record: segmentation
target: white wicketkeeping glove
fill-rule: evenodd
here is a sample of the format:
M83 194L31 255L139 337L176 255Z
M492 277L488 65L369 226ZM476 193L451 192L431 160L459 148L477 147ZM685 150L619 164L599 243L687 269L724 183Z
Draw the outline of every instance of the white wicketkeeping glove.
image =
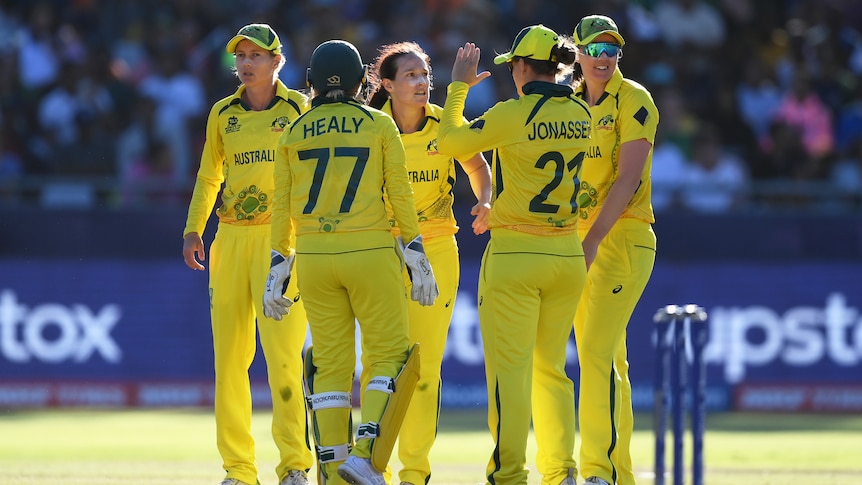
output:
M435 278L430 264L425 253L422 241L422 236L420 235L405 245L401 237L398 237L399 247L401 248L407 268L412 284L411 298L415 301L424 306L432 306L439 294Z
M292 267L294 262L295 256L293 252L287 257L275 250L271 250L271 265L269 274L267 278L265 291L263 299L263 307L265 316L279 321L290 312L290 308L294 302L291 298L284 296L290 280Z

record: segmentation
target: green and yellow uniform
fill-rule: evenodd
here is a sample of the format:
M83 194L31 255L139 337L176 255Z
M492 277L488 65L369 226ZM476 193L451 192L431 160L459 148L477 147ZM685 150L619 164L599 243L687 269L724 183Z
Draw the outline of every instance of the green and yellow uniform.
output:
M651 203L651 165L652 151L649 152L639 186L623 213L600 244L597 255L588 272L587 283L579 303L574 325L579 354L580 374L579 421L582 442L580 456L583 476L608 477L622 485L635 484L629 451L633 425L630 381L628 375L626 328L632 313L651 275L655 258L656 238L650 225L655 221ZM590 108L593 124L591 143L581 173L581 187L577 228L581 239L586 235L602 208L609 192L617 178L619 148L624 143L644 138L653 144L659 117L656 106L647 90L635 82L624 78L617 68L596 105ZM583 97L583 89L578 87L574 95Z
M229 477L253 484L258 478L254 442L250 428L252 407L248 371L254 357L258 330L266 362L273 405L273 436L279 451L278 475L281 479L291 470L308 470L314 462L306 439L306 415L302 389L302 350L306 334L306 317L302 304L294 305L287 322L277 322L264 316L262 306L263 284L269 272L272 202L275 191L273 172L276 150L279 138L292 121L308 110L307 97L278 82L274 102L265 110L253 111L241 100L245 86L213 105L207 119L206 138L184 232L202 234L222 186L221 204L217 209L218 229L210 250L209 285L215 368L215 408L217 445ZM294 280L287 294L299 294Z
M489 484L527 483L526 446L532 418L540 453L536 461L544 485L559 485L576 466L573 456L575 433L574 388L565 371L566 351L577 300L586 279L583 251L575 230L578 214L576 200L579 185L578 172L589 142L591 120L587 105L573 96L570 87L535 80L522 86L523 96L496 104L480 117L465 125L461 119L469 85L461 82L450 83L437 143L443 153L495 150L492 168L493 203L489 220L491 235L480 269L478 301L488 388L488 424L497 445L486 469Z
M420 378L401 428L398 440L399 458L402 465L399 475L401 482L424 485L432 474L428 455L435 440L440 409L441 376L440 371L460 278L460 260L455 234L458 228L452 208L454 200L453 190L456 178L455 159L467 160L475 154L444 155L437 149L437 136L443 108L430 103L425 105L425 120L416 132L401 135L406 155L407 174L414 194L420 229L426 254L433 268L440 295L433 306L423 306L412 300L408 300L409 341L421 343L420 364ZM391 204L387 204L394 236L400 235ZM391 116L391 99L380 109ZM409 283L409 279L405 273L405 281Z
M419 230L412 190L408 182L404 150L395 121L382 112L347 99L336 101L316 96L311 110L293 123L281 139L276 156L272 248L285 255L294 249L290 239L295 227L296 274L308 316L313 343L314 395L335 393L342 397L352 389L355 364L355 321L359 321L365 360L369 365L368 374L373 377L395 378L408 356L407 320L407 296L397 244L391 233L383 197L384 189L394 208L394 216L407 242L418 236ZM318 447L340 450L340 459L322 464L327 483L344 483L335 471L345 457L346 445L351 442L349 406L316 410L314 420ZM388 400L388 394L369 391L361 396L362 427L380 422ZM370 458L372 441L360 435L351 454L362 458Z

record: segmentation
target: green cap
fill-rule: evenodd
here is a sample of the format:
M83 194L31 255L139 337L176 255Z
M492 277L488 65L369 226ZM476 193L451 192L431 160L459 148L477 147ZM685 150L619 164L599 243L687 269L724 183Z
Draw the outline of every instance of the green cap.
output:
M282 45L277 34L268 24L250 24L241 28L233 38L227 44L226 49L228 53L234 53L239 42L244 39L251 41L258 46L275 54L280 54Z
M591 43L598 36L605 33L612 35L618 42L621 46L626 43L620 33L618 28L614 21L609 17L601 15L590 15L581 19L576 26L573 35L576 45L581 46Z
M360 54L354 45L344 40L330 40L321 44L313 51L307 75L308 84L313 87L318 94L323 94L331 90L340 90L349 91L361 83L365 83L366 67L362 62Z
M537 60L552 61L556 61L556 58L551 54L553 47L558 44L558 35L552 30L540 24L523 28L519 33L514 40L512 47L510 51L496 56L494 59L494 64L500 64L511 61L513 57L523 57Z

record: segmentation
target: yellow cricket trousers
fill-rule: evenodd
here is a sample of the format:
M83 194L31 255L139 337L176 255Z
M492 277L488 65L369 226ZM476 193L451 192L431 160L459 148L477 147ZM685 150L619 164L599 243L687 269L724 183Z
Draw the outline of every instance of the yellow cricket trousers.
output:
M479 278L479 314L484 348L488 394L488 424L496 445L486 470L488 482L496 485L527 484L526 447L532 418L538 448L537 465L542 485L558 485L576 465L574 457L575 431L574 385L565 372L567 342L571 334L577 302L586 278L586 269L579 241L574 233L568 238L518 234L495 228L484 255ZM534 247L547 247L547 253L532 252ZM526 239L529 243L529 250L520 243ZM554 254L563 248L566 255Z
M453 312L460 278L460 265L457 245L454 235L431 238L424 241L425 252L433 269L440 294L433 306L425 307L412 300L408 301L409 335L410 343L419 342L421 347L420 358L420 377L399 434L398 451L402 468L399 473L400 481L419 485L423 485L430 479L431 473L429 454L436 437L440 410L441 368L449 327Z
M313 362L316 369L313 393L352 391L356 363L355 330L358 319L362 338L363 358L369 377L396 377L406 360L409 348L407 334L407 293L402 277L401 264L394 239L392 247L333 254L299 253L296 259L299 286L309 319L313 348ZM340 446L351 442L350 410L343 407L317 410L314 417L319 446ZM389 398L387 393L367 390L360 398L362 423L380 422ZM322 466L328 485L345 483L335 472L341 461L333 461ZM364 458L371 458L371 439L359 439L351 454Z
M313 462L308 440L305 402L302 389L302 351L306 335L306 315L301 301L291 307L291 313L281 323L263 316L262 299L270 264L270 225L241 226L219 224L210 252L210 300L215 368L215 409L217 444L228 478L236 478L250 484L256 483L258 476L255 455L255 444L250 430L252 407L248 370L255 356L257 330L265 358L273 405L272 435L279 452L279 462L275 470L280 481L292 469L309 470ZM287 294L298 294L296 278L292 278Z
M601 243L587 275L587 284L581 296L574 324L580 369L579 410L579 426L581 437L580 460L582 477L597 476L613 484L631 485L635 484L630 455L630 445L633 426L631 387L628 375L626 327L652 273L656 252L656 239L650 224L636 219L619 219Z

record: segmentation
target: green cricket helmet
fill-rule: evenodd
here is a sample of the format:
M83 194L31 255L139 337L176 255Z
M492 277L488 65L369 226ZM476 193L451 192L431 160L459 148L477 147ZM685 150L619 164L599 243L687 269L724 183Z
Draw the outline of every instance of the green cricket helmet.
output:
M366 82L366 66L362 62L360 54L354 45L342 40L330 40L319 45L312 53L310 65L307 71L307 83L320 95L332 90L342 90L348 93L359 84Z

